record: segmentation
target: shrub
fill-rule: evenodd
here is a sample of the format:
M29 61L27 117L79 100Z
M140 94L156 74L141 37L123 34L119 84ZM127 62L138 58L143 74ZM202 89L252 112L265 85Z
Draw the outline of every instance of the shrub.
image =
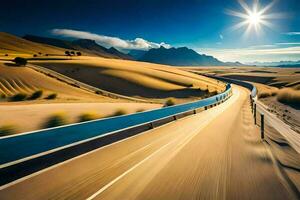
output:
M6 58L8 55L9 54L5 54Z
M258 94L258 98L266 98L271 96L271 93L267 92L262 92Z
M23 93L19 93L14 95L9 99L12 101L22 101L26 99L27 98L27 94Z
M78 122L83 122L93 120L100 118L96 113L90 112L85 113L81 114L78 118Z
M53 100L51 99L56 99L57 98L57 94L55 93L53 93L49 95L44 99Z
M213 96L218 94L218 92L216 91L211 91L213 92L209 92L210 96Z
M100 95L101 93L102 95L102 91L97 90L96 92L95 90L95 93Z
M35 55L34 53L33 57L37 57L36 53Z
M173 99L169 99L165 102L164 107L172 106L176 104L175 103Z
M18 131L17 130L16 126L9 124L5 125L0 126L0 136L5 136L14 134Z
M34 100L39 98L43 95L43 91L41 90L37 90L39 91L35 91L29 98L30 100Z
M20 57L16 57L13 61L18 65L20 65L21 67L21 65L25 66L27 63L27 59Z
M277 100L282 103L291 105L300 106L300 91L289 88L285 88L280 90L279 91L277 95Z
M76 52L77 57L78 56L81 56L83 54L80 52Z
M70 51L65 51L65 55L68 56L70 56L70 54L71 56Z
M67 119L66 115L63 113L56 113L47 118L43 126L43 128L49 128L59 126L66 125L68 120Z
M277 95L277 91L272 91L271 94L271 96L276 96Z
M127 112L125 110L121 109L120 109L116 111L110 116L119 116L127 114Z
M2 99L5 99L6 97L6 95L4 93L0 95L1 100Z
M297 90L300 90L300 84L298 86L297 84L294 88Z

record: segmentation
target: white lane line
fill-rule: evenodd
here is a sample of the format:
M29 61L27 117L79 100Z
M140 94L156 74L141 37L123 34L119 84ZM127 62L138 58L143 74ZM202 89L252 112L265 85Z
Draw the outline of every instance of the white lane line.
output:
M16 180L4 185L0 186L0 191L17 184L39 175L48 171L54 169L63 165L69 163L73 161L81 158L90 154L94 153L103 149L119 143L124 142L130 139L141 136L150 132L154 130L152 129L146 131L130 137L124 139L110 144L99 148L80 155L78 156L65 161L36 172L29 175ZM218 106L217 107L222 106L220 107L225 109L224 110L236 100L240 96L240 92L239 89L234 89L233 87L233 94L231 98L229 98L229 100ZM165 124L162 125L156 128L155 129L170 125L171 123L175 123L177 121L172 121L172 122ZM212 110L207 110L209 111L203 111L205 112L209 112ZM187 118L182 118L185 119Z
M107 189L122 178L135 169L141 165L145 162L153 157L160 152L160 151L164 149L171 144L174 143L175 140L172 140L172 141L168 143L161 147L153 153L148 156L139 162L116 178L107 184L87 199L87 200L91 200L93 199Z
M26 180L34 177L41 174L58 167L73 161L81 158L88 155L109 147L113 145L115 145L119 143L124 142L130 139L137 138L135 137L141 136L150 132L154 130L152 129L151 129L144 132L139 133L139 134L128 137L122 140L120 140L102 147L96 149L80 155L78 156L59 163L44 169L36 172L29 175L16 180L4 185L0 186L0 191L7 188L24 181ZM172 123L176 122L177 121L172 121L172 122L165 124L162 125L154 129L165 127L164 126L170 125Z
M91 200L95 198L106 190L121 179L144 163L149 160L157 154L168 146L174 143L180 139L176 138L177 139L174 139L168 143L164 145L148 156L139 162L123 173L117 177L100 189L95 193L86 199L87 200ZM179 152L179 149L181 149L183 147L196 135L212 121L217 117L219 113L218 114L212 115L210 119L207 119L203 122L202 122L201 126L194 131L194 134L193 134L186 139L180 146L181 148L178 148L176 152ZM225 107L224 106L221 112L223 111L230 106L233 102L237 100L240 95L240 92L237 90L236 98Z

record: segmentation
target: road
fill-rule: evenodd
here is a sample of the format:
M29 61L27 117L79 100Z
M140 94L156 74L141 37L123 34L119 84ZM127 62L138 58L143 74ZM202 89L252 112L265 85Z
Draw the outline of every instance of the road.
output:
M259 129L253 125L253 119L251 113L249 99L249 91L240 87L234 86L233 95L229 100L222 104L206 111L178 120L127 139L93 151L11 183L0 188L0 199L114 199L118 200L135 199L161 199L165 200L188 199L294 199L287 186L277 173L268 150L259 138Z

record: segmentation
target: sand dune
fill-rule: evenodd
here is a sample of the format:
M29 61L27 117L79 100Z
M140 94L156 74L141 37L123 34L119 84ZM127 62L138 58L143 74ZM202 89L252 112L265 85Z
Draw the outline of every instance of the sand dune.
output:
M205 93L204 90L208 89L210 92L215 91L220 91L224 90L224 85L214 80L168 66L133 61L129 61L113 59L82 57L81 59L73 60L38 61L32 61L34 64L43 66L78 80L102 89L123 95L140 97L161 99L162 98L175 97L179 99L185 98L189 99L202 97Z
M7 124L15 126L16 132L24 132L36 130L43 128L43 124L49 116L57 113L61 113L65 115L69 123L74 123L78 122L78 118L81 114L88 113L92 113L101 118L111 115L118 110L122 110L129 114L130 113L135 113L136 111L153 109L163 106L159 104L135 103L125 103L119 102L109 103L107 102L103 103L99 102L95 103L90 102L86 103L85 102L61 103L49 103L45 102L43 103L20 104L8 105L10 106L0 104L0 127Z
M32 42L13 35L7 33L1 32L0 33L0 54L9 54L10 57L13 56L21 55L26 57L28 56L32 56L32 54L37 54L40 52L44 54L59 54L64 55L65 49L60 48L48 45ZM0 55L1 57L4 55Z
M97 101L107 100L111 101L111 99L109 98L94 94L59 81L55 79L35 71L27 67L18 67L8 63L0 63L0 93L6 96L7 98L13 95L20 93L24 93L30 95L34 92L38 90L43 90L45 95L53 93L57 93L58 97L58 100L93 100Z

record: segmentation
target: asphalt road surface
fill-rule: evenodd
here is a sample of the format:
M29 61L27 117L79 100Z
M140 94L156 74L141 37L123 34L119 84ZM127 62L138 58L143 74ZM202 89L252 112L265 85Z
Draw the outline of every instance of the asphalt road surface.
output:
M234 86L233 90L234 94L229 100L222 104L206 111L178 120L135 136L88 153L3 186L0 189L0 199L44 199L110 199L123 200L132 199L171 200L212 199L294 199L286 184L281 178L271 158L269 151L260 139L259 129L254 126L250 108L249 91L240 87Z

